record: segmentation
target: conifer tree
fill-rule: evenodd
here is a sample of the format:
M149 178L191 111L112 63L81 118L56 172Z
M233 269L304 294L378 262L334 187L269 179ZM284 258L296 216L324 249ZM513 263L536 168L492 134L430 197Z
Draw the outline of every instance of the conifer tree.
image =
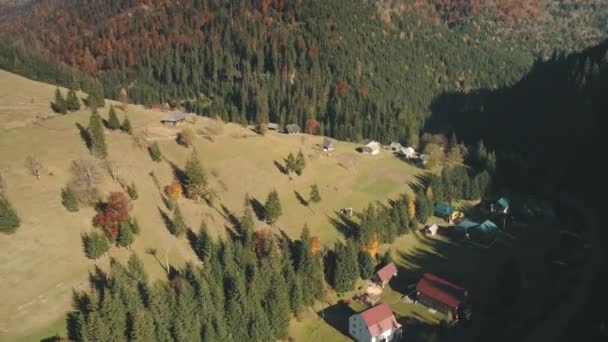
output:
M185 188L187 197L191 199L198 200L207 195L207 190L208 182L206 173L203 168L199 160L197 155L196 150L193 150L190 158L187 162L185 168L185 173L187 178L185 182Z
M295 164L295 171L297 175L301 175L306 165L306 161L303 153L301 149L300 149L296 157Z
M54 112L62 114L67 114L67 108L66 101L61 93L60 89L56 88L55 94L55 98L54 102L51 102L51 107Z
M346 292L352 290L356 280L359 276L359 268L356 248L354 242L349 239L346 244L338 244L335 248L335 261L333 279L333 285L335 290L339 292Z
M271 251L271 263L272 273L269 291L265 298L265 306L269 321L275 338L282 339L287 338L290 315L290 306L288 289L282 274L280 254Z
M109 250L110 246L106 235L98 232L93 232L83 237L83 241L85 254L88 258L93 259L97 259L103 255Z
M160 162L162 159L162 155L158 142L154 142L148 149L151 159L156 162Z
M72 188L68 186L68 187L62 189L61 193L62 203L62 204L68 211L73 212L77 212L79 209L78 204L78 200L76 195Z
M144 342L151 341L155 340L154 331L155 330L154 321L150 314L145 310L139 309L132 313L128 313L128 327L127 336L129 341L138 342Z
M296 160L292 152L291 154L291 151L286 159L286 164L285 168L289 176L290 172L295 172L297 167L296 162Z
M107 156L107 149L105 139L104 131L101 118L95 110L91 115L89 120L89 124L87 130L88 135L90 139L90 144L91 153L95 156L102 159Z
M373 261L369 253L362 251L361 250L358 254L358 260L360 276L362 279L366 280L371 278L374 272L374 268Z
M278 194L276 190L272 190L269 194L265 203L264 208L264 217L267 223L271 225L275 223L278 218L282 215L282 210Z
M423 224L428 220L429 216L429 201L424 192L421 191L417 193L416 198L416 217L417 221Z
M170 227L171 225L171 233L177 237L179 237L184 234L184 233L186 229L186 225L180 208L178 204L176 202L173 212L173 217Z
M109 129L114 130L121 128L121 124L116 113L115 109L113 105L111 105L109 111L109 116L107 126Z
M132 232L135 234L139 234L140 232L140 228L139 223L136 217L134 217L130 220L130 224L129 222Z
M134 182L133 182L129 185L127 185L127 189L126 187L127 193L132 200L134 200L138 199L138 194L136 186Z
M117 240L118 244L123 247L127 247L128 248L134 241L134 237L132 229L129 223L125 222L124 222L120 224L119 229L119 234Z
M310 197L310 201L314 203L319 203L321 200L321 198L317 184L313 184L311 187Z
M130 134L134 133L133 132L132 126L130 121L128 115L125 115L125 117L121 125L120 124L120 129L124 132Z
M68 111L77 111L81 108L80 102L76 94L76 92L72 89L70 89L67 94L66 101L66 107Z
M14 233L19 226L20 226L21 222L15 210L4 195L0 194L0 232L2 233L9 234Z
M252 212L250 207L246 204L245 210L243 215L239 223L239 228L241 236L241 240L244 246L247 247L251 246L253 238L253 234L255 229L255 225Z

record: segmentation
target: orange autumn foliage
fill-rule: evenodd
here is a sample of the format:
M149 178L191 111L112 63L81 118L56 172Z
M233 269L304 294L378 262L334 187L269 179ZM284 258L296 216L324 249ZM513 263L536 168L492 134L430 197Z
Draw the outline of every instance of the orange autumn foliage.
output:
M412 198L408 198L408 214L411 220L412 219L413 219L415 215L416 210L414 201Z
M166 192L168 196L169 196L173 199L178 199L182 197L183 195L183 189L179 181L175 180L166 188Z
M123 192L112 192L108 197L107 201L101 205L100 210L94 218L94 224L101 227L105 230L107 235L111 238L115 238L118 234L118 226L129 219L129 214L132 209L132 204L128 197Z
M321 246L319 237L317 236L312 236L310 242L311 240L311 253L314 254L315 254L320 251Z
M315 135L319 133L319 131L320 125L318 121L314 119L308 119L306 122L305 132L308 134L313 135Z

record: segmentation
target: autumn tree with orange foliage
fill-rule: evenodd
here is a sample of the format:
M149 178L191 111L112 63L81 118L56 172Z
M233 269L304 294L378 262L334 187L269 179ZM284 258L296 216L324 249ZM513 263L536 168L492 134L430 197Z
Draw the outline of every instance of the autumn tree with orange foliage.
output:
M111 192L107 199L107 201L100 206L100 210L94 218L94 224L103 228L110 239L115 239L118 235L118 229L120 224L129 220L130 214L129 214L132 209L132 204L128 197L123 192Z
M166 192L168 196L175 200L181 198L183 195L183 189L181 183L177 180L173 180L171 184L166 188Z
M313 118L306 120L305 132L308 134L313 135L317 135L319 132L320 127L320 123L315 119L311 119Z
M311 252L313 255L317 254L320 250L321 246L319 237L317 236L313 236L310 238L310 242Z

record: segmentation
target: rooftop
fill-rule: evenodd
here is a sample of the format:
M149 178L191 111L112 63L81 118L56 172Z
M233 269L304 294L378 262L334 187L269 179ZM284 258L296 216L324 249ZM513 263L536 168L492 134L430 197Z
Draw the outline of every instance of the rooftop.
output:
M428 297L432 298L437 301L445 304L453 308L458 307L466 295L466 289L439 277L429 273L425 273L418 283L416 289L418 291Z
M171 122L181 121L185 120L186 116L186 114L181 111L172 111L165 114L165 115L162 120L162 121L166 121Z
M398 328L401 326L397 321L390 307L386 303L382 303L360 313L360 314L368 329L372 337L373 336L377 336L391 329Z
M455 208L452 206L442 202L437 202L435 205L434 211L443 215L451 215L455 212Z
M379 270L377 272L378 277L382 282L389 281L397 272L398 271L396 266L394 262L390 262L390 263L386 265Z

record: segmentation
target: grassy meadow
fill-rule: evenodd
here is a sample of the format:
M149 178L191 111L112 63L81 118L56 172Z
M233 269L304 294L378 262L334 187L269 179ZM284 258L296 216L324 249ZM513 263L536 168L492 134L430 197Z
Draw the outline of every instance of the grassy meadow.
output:
M91 223L95 210L81 207L80 212L70 213L61 206L60 192L69 180L71 161L90 154L80 136L78 125L87 126L89 111L85 108L66 115L53 115L48 104L53 100L55 87L0 71L0 87L5 90L0 98L0 169L8 184L7 195L22 219L22 225L14 235L0 235L0 278L5 279L0 285L0 340L31 340L51 332L64 333L62 320L71 303L72 290L86 287L88 274L96 264L103 268L109 260L107 256L95 261L86 259L82 250L81 234L94 230ZM342 236L330 222L336 210L347 207L359 209L376 200L383 201L410 189L408 183L414 181L420 170L396 158L387 150L376 156L362 156L354 150L360 145L338 142L335 152L325 153L319 148L323 138L304 135L288 135L271 132L263 137L237 125L218 123L213 119L199 118L195 124L184 124L201 135L195 139L195 148L209 176L211 186L219 197L213 207L183 199L179 201L188 226L196 231L203 219L214 235L223 236L232 227L227 214L241 215L246 193L263 203L272 188L278 191L284 213L272 229L297 238L305 222L324 245L330 245ZM175 178L168 162L155 163L151 160L146 149L139 147L134 138L124 133L105 130L110 160L117 164L121 178L136 184L139 194L131 214L139 220L142 230L131 249L143 259L147 270L153 279L164 278L162 263L166 254L171 264L178 267L196 258L185 238L177 239L168 233L159 211L167 212L161 198L161 190ZM164 157L179 167L183 167L192 150L176 144L174 137L178 130L161 127L159 120L164 113L130 105L127 112L138 137L158 141ZM297 153L300 147L307 156L307 165L302 176L292 175L292 179L280 172L275 162L282 166L289 152ZM45 167L40 180L29 174L24 165L27 155L38 156ZM111 178L100 160L103 177L99 188L103 196L122 187ZM303 205L297 196L308 199L311 185L317 183L323 200L317 204ZM112 246L109 256L125 261L131 251ZM99 110L106 119L110 101L106 101L106 107ZM150 249L158 250L158 259L145 252ZM154 184L151 171L157 176L161 189ZM263 222L258 222L258 229L266 227ZM116 110L121 119L126 113Z

